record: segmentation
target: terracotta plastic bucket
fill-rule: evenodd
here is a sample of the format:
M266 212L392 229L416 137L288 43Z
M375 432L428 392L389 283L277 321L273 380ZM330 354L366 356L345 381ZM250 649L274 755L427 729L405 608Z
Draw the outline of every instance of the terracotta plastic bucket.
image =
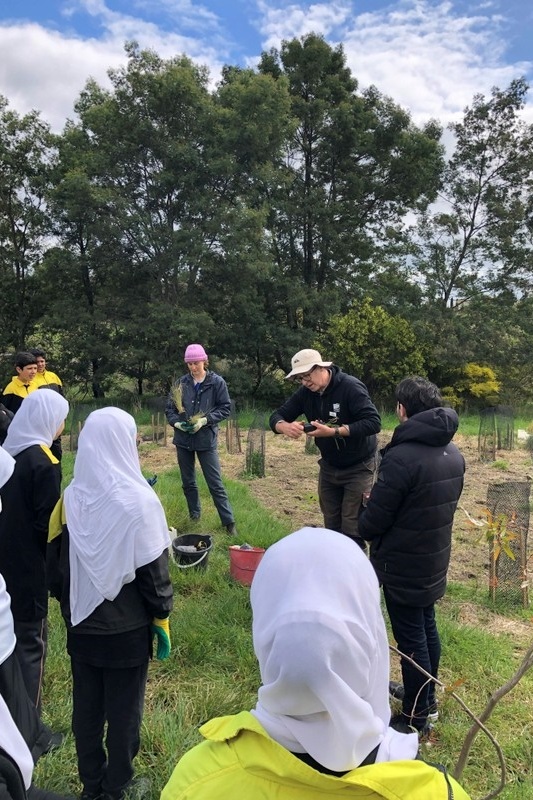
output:
M254 547L243 549L237 546L229 546L230 569L230 576L238 582L244 585L250 586L252 582L255 572L265 552L265 548Z
M205 569L207 565L209 553L213 546L212 537L206 534L184 534L175 538L172 543L172 549L175 561L177 565L180 569L185 569L193 567Z

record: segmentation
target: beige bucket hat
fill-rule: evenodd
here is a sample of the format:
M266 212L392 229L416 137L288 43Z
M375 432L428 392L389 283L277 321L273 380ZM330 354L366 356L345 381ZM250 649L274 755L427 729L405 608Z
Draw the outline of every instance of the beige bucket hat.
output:
M321 355L317 350L311 349L305 349L298 352L292 357L291 364L292 370L285 377L285 379L290 379L291 377L311 371L315 366L328 367L334 362L328 361L322 361Z

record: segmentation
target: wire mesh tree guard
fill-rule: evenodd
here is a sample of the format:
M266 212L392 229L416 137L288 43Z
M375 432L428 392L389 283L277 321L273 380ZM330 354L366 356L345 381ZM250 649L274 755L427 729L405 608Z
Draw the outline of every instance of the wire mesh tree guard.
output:
M231 401L231 409L229 418L227 419L226 428L226 449L229 454L238 454L242 452L240 431L237 417L235 401Z
M489 551L489 593L493 602L498 595L510 602L520 601L523 607L529 607L528 560L528 533L530 514L530 503L531 481L509 481L504 483L489 484L487 492L487 535Z
M246 473L251 476L258 477L265 477L265 424L264 415L256 415L253 420L248 432L246 455Z
M512 450L514 445L514 412L510 406L496 405L480 410L480 423L478 439L478 448L480 460L484 462L494 461L498 450Z

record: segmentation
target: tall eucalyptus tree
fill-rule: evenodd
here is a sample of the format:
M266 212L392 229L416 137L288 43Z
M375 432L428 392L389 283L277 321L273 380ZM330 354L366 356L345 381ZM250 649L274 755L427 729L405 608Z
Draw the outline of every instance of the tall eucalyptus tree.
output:
M271 211L269 228L278 269L278 289L283 298L287 325L295 330L316 330L331 313L343 309L354 294L363 295L373 268L373 262L393 228L400 229L407 211L422 208L435 196L442 164L439 126L431 122L421 130L412 123L409 114L372 87L362 93L350 72L341 46L333 48L317 35L310 35L283 43L280 51L272 50L261 57L260 69L263 73L288 80L295 126L278 166L279 177L270 190Z

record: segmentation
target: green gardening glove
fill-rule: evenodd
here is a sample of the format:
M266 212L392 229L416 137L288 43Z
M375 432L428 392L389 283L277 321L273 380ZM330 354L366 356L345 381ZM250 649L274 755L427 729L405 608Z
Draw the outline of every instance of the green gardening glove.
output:
M200 430L203 426L207 425L208 419L207 421L207 417L200 417L202 418L198 419L196 423L194 423L190 430L191 433L194 434Z
M187 422L183 421L178 421L174 423L174 427L178 430L188 433L190 432L190 424Z
M157 645L156 658L159 660L163 660L169 657L171 650L171 646L169 622L169 618L163 619L153 618L151 628L153 635L157 636Z

